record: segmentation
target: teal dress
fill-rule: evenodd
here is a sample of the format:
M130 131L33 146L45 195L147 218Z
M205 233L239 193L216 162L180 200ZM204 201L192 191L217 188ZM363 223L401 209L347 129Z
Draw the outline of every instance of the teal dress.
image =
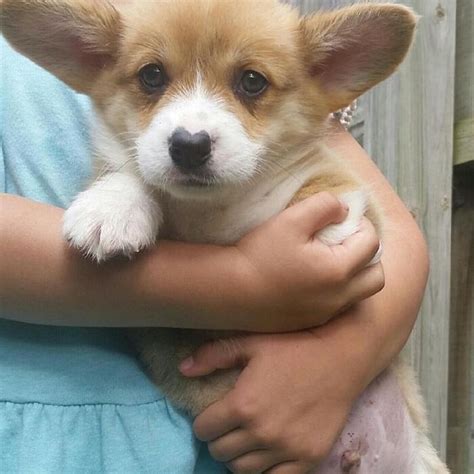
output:
M114 329L67 328L22 324L0 318L0 474L97 474L102 473L211 474L225 472L224 468L211 460L204 446L193 437L191 420L173 407L151 383L139 364L122 331ZM90 171L90 152L87 132L91 106L87 98L75 94L50 75L16 53L0 37L1 63L1 128L0 191L24 196L39 201L65 207L84 184Z

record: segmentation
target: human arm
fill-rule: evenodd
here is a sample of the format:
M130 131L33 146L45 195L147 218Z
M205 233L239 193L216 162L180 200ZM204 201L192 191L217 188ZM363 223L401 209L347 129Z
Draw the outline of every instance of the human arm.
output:
M312 235L330 222L343 220L347 212L336 199L327 195L320 195L298 205L260 227L244 239L248 248L258 247L260 269L266 276L267 285L254 283L253 262L244 256L237 246L226 247L161 241L158 247L137 256L133 261L119 260L99 266L72 251L62 237L61 226L63 211L58 208L3 194L0 198L0 294L4 316L26 322L45 324L95 326L156 326L279 331L311 326L330 317L345 305L378 291L383 283L380 268L354 276L373 256L375 239L371 229L338 247L338 253L323 245L312 245ZM311 284L298 293L297 304L293 302L295 295L283 289L287 285L296 286L302 278ZM347 277L332 278L331 271L342 266L348 270ZM291 268L281 268L281 259L291 263ZM256 287L273 288L272 295ZM310 311L316 304L319 314ZM315 271L320 266L326 271Z
M215 369L241 365L244 369L234 389L222 400L213 405L195 420L195 430L198 437L208 442L211 453L219 460L227 462L233 471L240 472L246 469L276 473L303 473L326 455L343 427L352 403L365 388L398 354L409 336L423 297L428 271L428 257L425 242L412 216L370 159L349 134L339 131L332 137L330 144L356 168L364 181L372 183L374 195L386 213L383 262L386 280L385 288L381 292L357 305L340 317L319 328L303 332L279 335L256 335L243 338L233 345L216 343L202 347L194 356L194 364L182 369L185 375L202 375Z

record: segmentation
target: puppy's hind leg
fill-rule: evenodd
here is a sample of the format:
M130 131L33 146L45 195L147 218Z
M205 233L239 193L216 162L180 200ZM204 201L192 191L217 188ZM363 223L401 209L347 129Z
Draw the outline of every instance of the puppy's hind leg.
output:
M440 458L437 452L429 438L429 428L425 404L421 392L414 370L402 356L397 359L392 366L405 400L415 431L415 437L414 441L415 447L413 474L449 474L449 470Z
M417 454L415 460L415 469L413 474L449 474L450 472L446 465L442 462L433 446L425 433L418 433L416 444Z

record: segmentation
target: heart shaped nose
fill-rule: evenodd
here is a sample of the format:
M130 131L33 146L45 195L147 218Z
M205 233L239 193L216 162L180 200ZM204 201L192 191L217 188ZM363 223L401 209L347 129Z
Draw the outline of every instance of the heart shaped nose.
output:
M185 171L195 170L203 165L210 159L211 153L211 139L209 135L206 131L202 131L192 134L185 129L181 127L174 131L169 141L169 151L172 161L181 169Z

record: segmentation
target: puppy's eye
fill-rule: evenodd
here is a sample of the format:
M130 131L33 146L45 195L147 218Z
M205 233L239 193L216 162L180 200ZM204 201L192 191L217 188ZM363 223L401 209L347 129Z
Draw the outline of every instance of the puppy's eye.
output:
M250 97L254 97L259 95L265 91L269 84L266 78L261 74L255 71L249 70L243 73L240 80L239 89L245 94Z
M166 75L163 67L157 64L148 64L141 68L139 72L139 78L142 85L148 93L153 93L159 90L165 86L167 81Z

